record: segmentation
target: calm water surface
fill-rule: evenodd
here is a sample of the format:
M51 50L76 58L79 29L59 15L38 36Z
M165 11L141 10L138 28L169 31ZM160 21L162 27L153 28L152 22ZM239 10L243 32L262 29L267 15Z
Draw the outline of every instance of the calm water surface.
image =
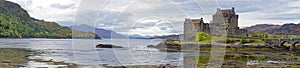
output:
M31 58L48 60L52 59L55 61L62 61L70 63L75 63L90 66L97 66L105 64L106 65L157 65L161 64L182 65L183 63L183 53L179 52L161 52L156 49L147 48L146 46L149 45L153 45L157 44L163 40L157 39L105 39L101 40L87 39L0 39L0 47L3 48L28 48L30 49L42 51L44 53L39 55L30 57ZM100 44L111 44L119 46L123 46L125 48L95 48L95 45ZM29 63L29 65L40 65L42 64L34 63Z

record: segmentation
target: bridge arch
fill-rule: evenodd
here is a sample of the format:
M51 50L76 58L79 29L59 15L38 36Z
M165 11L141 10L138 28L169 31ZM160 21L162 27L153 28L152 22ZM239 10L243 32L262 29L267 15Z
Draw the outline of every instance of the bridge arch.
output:
M300 47L300 41L297 41L293 43L293 45L295 48Z
M299 45L296 44L300 44L300 41L295 41L290 47L290 51L296 52L296 51L299 46Z
M292 44L295 45L300 44L300 41L297 41Z
M290 49L290 47L286 46L287 43L291 45L289 46L294 46L291 44L294 44L288 41L282 41L279 46L280 47L287 49Z

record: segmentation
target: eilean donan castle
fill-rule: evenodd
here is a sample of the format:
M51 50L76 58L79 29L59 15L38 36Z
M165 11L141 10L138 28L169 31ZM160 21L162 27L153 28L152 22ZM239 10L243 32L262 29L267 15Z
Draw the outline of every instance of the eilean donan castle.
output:
M232 9L226 9L222 10L219 8L217 8L217 12L211 17L213 17L211 23L204 23L203 18L197 19L190 19L186 18L184 24L184 40L189 40L193 39L193 38L197 33L198 32L203 32L215 35L216 34L224 34L222 33L217 33L221 30L222 30L226 31L227 35L226 33L227 36L236 37L240 37L247 34L247 31L239 28L238 26L238 22L239 14L238 16L235 12L235 8L233 6ZM225 28L222 28L223 26ZM212 31L215 30L217 31ZM221 28L219 28L220 26Z

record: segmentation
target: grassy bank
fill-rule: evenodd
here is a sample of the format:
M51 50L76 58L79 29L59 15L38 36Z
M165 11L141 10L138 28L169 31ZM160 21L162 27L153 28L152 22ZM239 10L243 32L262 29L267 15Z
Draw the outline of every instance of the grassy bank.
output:
M27 62L31 61L40 62L47 63L51 65L68 65L65 67L70 68L78 68L78 65L76 64L61 62L57 62L50 60L33 59L30 59L27 57L32 56L38 54L40 54L36 51L31 50L27 49L13 48L0 48L0 68L11 68L24 67Z
M299 68L300 66L300 61L298 61L300 58L300 57L298 54L294 54L283 51L276 51L256 52L247 52L243 51L245 52L227 52L223 57L224 59L222 64L222 68L224 67L225 68L231 67L238 68L250 67L251 68L262 68L260 67L267 68ZM195 58L198 63L198 68L203 68L207 66L209 61L212 60L209 55L205 55L201 56L195 56ZM255 61L255 64L252 64L248 62L251 61Z
M24 49L8 48L0 48L0 68L11 68L18 67L22 64L27 63L29 60L27 57L33 54L34 52L30 50Z

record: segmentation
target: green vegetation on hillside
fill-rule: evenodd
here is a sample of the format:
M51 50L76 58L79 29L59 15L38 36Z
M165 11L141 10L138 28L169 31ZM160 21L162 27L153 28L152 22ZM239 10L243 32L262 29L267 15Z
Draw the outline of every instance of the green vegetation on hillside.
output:
M30 17L24 9L23 9L17 4L10 2L2 0L0 0L0 37L3 38L72 38L73 35L73 38L95 38L99 39L100 37L93 33L84 32L80 32L73 30L68 27L65 27L61 26L54 22L48 22L41 20L34 19Z

